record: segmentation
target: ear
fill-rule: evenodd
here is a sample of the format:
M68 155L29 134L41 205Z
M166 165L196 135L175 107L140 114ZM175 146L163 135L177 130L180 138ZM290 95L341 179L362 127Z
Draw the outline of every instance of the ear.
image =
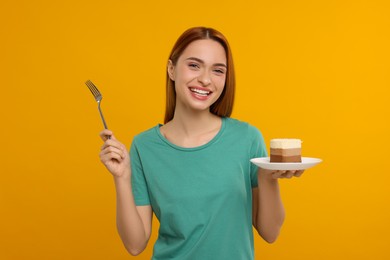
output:
M167 66L167 71L169 76L172 81L175 81L175 72L174 74L175 68L172 61L170 60L169 59Z

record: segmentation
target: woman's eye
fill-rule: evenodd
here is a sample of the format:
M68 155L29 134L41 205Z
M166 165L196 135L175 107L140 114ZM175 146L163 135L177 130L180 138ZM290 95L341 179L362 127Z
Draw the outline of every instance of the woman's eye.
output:
M194 68L198 69L199 67L199 65L195 63L190 63L189 66L190 68Z
M215 69L214 72L216 72L218 74L225 74L225 71L221 69Z

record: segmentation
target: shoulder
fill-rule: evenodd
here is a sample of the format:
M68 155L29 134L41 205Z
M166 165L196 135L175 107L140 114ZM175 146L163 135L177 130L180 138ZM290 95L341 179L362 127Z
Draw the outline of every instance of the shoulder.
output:
M142 132L134 136L133 141L133 145L141 145L148 142L158 139L158 132L157 134L158 129L160 126L160 124L157 125Z
M232 118L226 118L226 132L229 132L228 137L235 140L241 146L246 148L252 158L257 157L264 157L266 154L266 147L263 136L259 129L255 126L247 122L242 121Z
M259 129L256 127L247 122L238 120L239 119L231 118L225 118L227 127L230 128L231 131L237 132L237 134L244 134L248 136L255 136L262 135Z

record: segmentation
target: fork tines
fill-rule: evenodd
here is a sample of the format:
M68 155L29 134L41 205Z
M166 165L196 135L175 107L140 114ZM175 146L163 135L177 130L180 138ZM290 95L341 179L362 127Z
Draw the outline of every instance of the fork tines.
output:
M94 96L96 98L101 97L101 93L100 92L94 84L89 80L88 79L85 83L90 90Z

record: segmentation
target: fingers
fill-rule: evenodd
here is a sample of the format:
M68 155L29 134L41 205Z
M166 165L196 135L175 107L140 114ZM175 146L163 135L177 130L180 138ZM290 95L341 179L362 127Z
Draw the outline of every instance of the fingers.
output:
M127 149L126 149L125 145L114 139L107 139L104 143L101 148L101 155L113 153L119 154L122 159L126 157L127 153Z
M286 171L279 170L275 170L277 171L272 172L272 176L274 179L283 178L283 173L284 175Z
M296 171L295 176L295 177L299 177L303 174L304 170L298 170L300 171Z
M110 161L114 160L118 162L122 162L123 160L122 154L113 152L105 153L101 152L100 156L100 160L104 163L106 163Z
M103 129L105 130L101 131L99 135L103 141L105 141L109 139L109 136L111 139L115 139L115 138L112 131L111 131L107 129Z
M101 150L105 149L107 147L111 146L115 147L119 149L126 150L125 144L124 146L121 142L120 142L114 138L110 138L112 139L106 139L104 143L101 148ZM112 135L111 137L113 137Z
M105 129L99 133L100 136L104 143L101 148L101 151L99 155L102 162L107 162L114 159L118 161L119 162L123 160L128 155L127 152L127 148L121 143L117 140L113 134L113 132L107 129Z
M304 170L277 170L272 173L272 177L275 179L281 178L285 178L289 179L293 177L299 177L303 174Z
M128 154L126 149L123 145L116 141L112 141L111 139L108 139L103 146L101 151L99 155L101 162L108 167L114 163L120 163L125 162L129 160ZM108 141L110 143L115 143L115 145L119 144L119 146L109 145L107 145Z
M100 155L102 157L107 155L113 158L120 160L120 159L124 159L126 155L126 151L120 147L119 148L114 146L106 146L101 150Z

